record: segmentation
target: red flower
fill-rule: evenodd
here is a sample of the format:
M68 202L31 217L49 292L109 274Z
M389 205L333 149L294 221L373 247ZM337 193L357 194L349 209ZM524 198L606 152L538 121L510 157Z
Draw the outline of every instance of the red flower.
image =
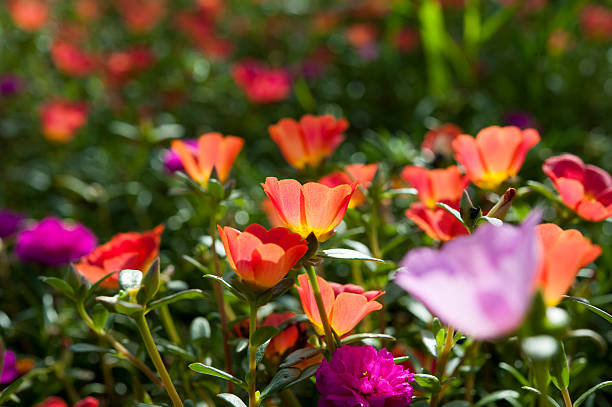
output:
M322 297L324 307L331 327L338 336L342 336L351 331L365 316L374 311L382 309L382 304L376 301L377 298L385 293L381 291L364 293L362 288L360 293L353 290L339 290L337 295L332 285L322 278L317 276L318 282ZM308 275L302 274L298 276L299 285L297 288L304 312L317 332L320 336L324 332L319 312L314 295L307 276Z
M241 279L261 288L269 288L275 285L286 276L289 271L308 250L308 246L299 235L290 232L285 228L273 228L268 231L263 226L256 224L251 224L242 232L230 227L218 228L226 253L228 262L233 270L239 275Z
M604 42L609 41L612 36L612 10L604 6L593 4L588 4L581 9L580 18L580 22L582 30L585 36L596 41Z
M270 199L279 217L287 228L306 239L312 232L319 241L326 241L334 232L334 228L340 223L346 212L350 200L357 185L342 185L332 188L322 184L312 182L301 185L298 181L291 179L279 180L273 177L268 177L262 185L266 194Z
M129 30L136 33L146 33L153 29L164 16L166 13L166 0L115 0L114 4Z
M456 125L451 123L447 123L436 127L428 131L421 146L421 149L433 155L451 156L453 153L452 143L462 132L461 128Z
M296 345L300 335L300 328L298 323L294 323L289 325L277 335L272 338L265 351L266 357L270 358L279 357ZM263 325L279 327L290 319L296 316L296 314L292 312L285 312L283 313L272 313L264 320Z
M418 31L416 28L410 27L404 27L393 34L392 41L393 46L399 51L403 53L410 53L415 51L419 46L420 41Z
M137 73L145 70L154 64L155 59L150 49L143 47L133 47L133 48L112 53L107 59L106 64L107 78L110 83L115 84L120 84L128 80Z
M293 119L285 118L267 128L272 139L279 147L284 157L290 165L301 170L307 165L311 167L317 167L325 158L329 157L344 139L343 133L349 126L347 121L343 118L337 120L331 115L316 116L305 115L298 122Z
M42 402L36 405L36 407L68 407L68 404L62 399L58 397L53 396L49 397ZM93 397L90 396L75 403L73 407L98 407L99 401Z
M139 233L132 232L117 234L108 242L96 248L88 255L82 258L80 262L75 265L76 270L89 281L95 283L110 272L128 269L141 270L144 274L158 255L161 236L164 229L162 224L150 231ZM102 283L101 287L114 289L118 288L118 272L109 277Z
M177 15L175 20L177 28L185 33L198 48L207 55L220 59L226 59L233 51L233 44L228 40L218 35L214 21L215 15L208 12L205 9L193 11L185 11L181 12Z
M447 241L459 236L468 234L466 228L452 215L445 210L438 207L433 209L429 208L423 203L418 202L412 204L409 209L405 212L406 216L410 219L430 237L436 239L443 241ZM458 210L458 204L454 203L451 207Z
M99 63L99 59L96 57L83 51L76 45L67 41L58 39L54 41L51 50L51 55L54 63L59 70L66 74L79 77L88 75L98 69Z
M585 165L579 157L571 154L562 154L562 155L549 158L544 163L542 168L546 175L550 178L565 204L583 218L590 221L601 221L612 216L612 177L604 170L593 165Z
M401 178L413 187L417 189L420 201L430 208L436 208L436 202L453 203L458 203L469 180L461 174L459 167L453 166L443 169L439 169L429 170L425 168L416 166L406 166L401 173Z
M465 168L467 175L473 183L484 189L494 189L507 179L514 176L519 172L528 151L540 141L539 133L533 129L522 130L513 126L502 127L496 126L491 126L480 131L475 138L468 135L459 135L452 144L457 160Z
M353 208L358 206L365 202L366 197L361 190L360 187L366 189L370 186L378 167L377 163L368 165L362 164L351 164L345 166L345 171L337 171L320 179L319 182L330 187L334 187L340 185L352 185L357 182L358 186L349 203L349 208Z
M247 60L239 63L234 66L232 70L232 76L237 85L242 88L249 100L256 103L266 103L277 102L286 99L289 95L291 91L291 80L289 74L285 69L279 68L270 68L259 62Z
M62 100L56 100L45 103L42 107L40 111L43 135L50 141L64 143L73 139L77 131L86 123L88 112L88 106L83 102L73 102Z
M574 281L579 270L596 259L603 252L598 245L594 245L576 229L564 230L554 224L540 224L536 228L542 244L543 253L542 263L536 278L537 284L542 290L544 299L549 306L555 306L567 292Z
M46 22L48 18L48 6L44 0L8 0L8 9L15 25L23 30L33 32L39 30Z

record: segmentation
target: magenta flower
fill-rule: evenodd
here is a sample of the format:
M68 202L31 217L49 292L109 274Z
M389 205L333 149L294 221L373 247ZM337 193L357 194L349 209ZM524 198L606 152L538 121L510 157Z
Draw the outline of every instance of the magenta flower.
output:
M180 158L176 152L172 148L165 151L163 158L163 162L165 167L167 171L172 172L183 171L184 169L182 162ZM181 139L187 146L190 151L196 156L198 152L198 139Z
M0 384L5 384L10 383L14 380L19 376L19 372L17 368L16 362L17 362L16 354L9 350L5 350L4 355L3 361L0 371ZM2 350L0 347L0 353Z
M521 323L529 308L533 292L533 282L540 260L540 245L535 228L540 218L539 213L531 216L520 226L503 225L498 227L488 224L479 228L471 235L457 238L447 243L439 250L420 248L410 251L402 261L395 277L395 282L423 303L443 322L476 339L483 340L501 337L514 331Z
M32 227L23 231L17 236L16 251L19 258L25 261L38 263L49 266L60 266L78 259L92 251L97 242L95 235L83 225L67 223L55 217L46 217Z
M25 218L24 216L15 212L3 208L0 212L0 238L5 238L14 234L20 229L22 225Z
M337 349L333 355L331 361L323 360L316 374L316 382L317 390L322 393L317 406L322 407L404 407L410 403L412 398L413 388L408 382L414 380L414 374L400 365L395 364L392 354L385 349L378 351L373 346L350 346L346 345Z

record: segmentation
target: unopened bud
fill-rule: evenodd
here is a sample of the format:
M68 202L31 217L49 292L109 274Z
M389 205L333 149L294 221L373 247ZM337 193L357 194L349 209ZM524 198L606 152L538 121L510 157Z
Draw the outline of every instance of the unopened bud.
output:
M489 211L487 215L489 217L495 218L499 219L503 221L511 207L513 199L516 195L516 189L512 188L509 188L493 207Z

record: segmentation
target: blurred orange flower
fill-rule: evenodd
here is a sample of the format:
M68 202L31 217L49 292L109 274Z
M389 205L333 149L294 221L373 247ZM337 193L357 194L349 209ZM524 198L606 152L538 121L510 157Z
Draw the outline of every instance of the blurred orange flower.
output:
M430 208L435 208L437 202L451 203L455 203L460 200L464 190L469 181L466 177L462 175L458 166L451 166L445 169L439 169L429 170L425 168L416 166L406 166L401 173L401 178L413 187L417 189L420 201Z
M45 138L54 142L65 143L73 139L77 131L86 123L88 114L88 107L86 103L82 102L72 102L64 100L54 100L44 104L41 108L40 113L42 125L42 131Z
M129 30L136 33L145 33L151 31L165 15L167 9L166 0L114 0L114 4Z
M345 166L345 171L336 171L328 175L321 178L319 182L330 187L335 187L339 185L352 185L357 182L358 186L349 203L349 208L353 208L358 206L365 202L366 197L360 189L359 187L366 189L370 186L378 168L378 164L371 164L367 165L363 164L350 164Z
M198 154L194 155L186 144L180 140L174 140L170 146L179 156L186 172L192 179L203 186L207 185L213 169L215 169L220 182L224 183L230 172L234 162L244 143L244 139L234 136L229 136L223 137L221 133L214 132L201 135L198 140Z
M374 311L382 309L382 304L376 301L377 298L384 294L383 291L360 293L344 291L336 295L331 284L317 275L318 284L320 289L324 307L331 327L338 336L343 336L352 330L365 316ZM324 331L319 312L313 291L306 274L302 274L298 276L299 286L296 286L298 291L304 312L319 335L322 335Z
M126 269L134 269L146 273L154 260L158 255L161 238L164 228L162 224L152 230L141 233L132 232L117 234L108 242L95 248L91 253L82 258L80 262L74 265L77 271L87 280L94 283L109 273ZM119 287L118 280L118 273L115 273L102 282L100 286L106 288L115 289Z
M256 224L251 224L242 232L230 227L217 226L224 246L228 262L233 270L245 281L261 288L269 288L277 284L303 256L309 247L298 234L292 233L287 229L282 227L266 230L263 226Z
M46 22L48 18L48 6L45 0L8 0L8 10L13 21L16 26L23 30L33 32L39 30Z
M126 50L114 52L107 57L106 64L106 72L108 82L115 85L121 84L128 80L137 73L145 70L154 64L155 58L150 49L146 47L138 46Z
M452 123L448 123L436 127L428 131L421 146L421 149L433 155L451 156L453 153L452 142L462 133L462 129L458 126Z
M279 180L274 177L268 177L262 185L266 194L271 201L279 217L287 228L306 239L312 232L319 241L324 241L333 235L335 227L340 223L346 212L350 200L356 188L356 184L350 185L341 185L331 188L323 184L311 182L302 185L294 179L287 179Z
M552 223L538 225L536 229L541 241L543 250L542 263L536 278L537 284L542 290L545 302L550 306L556 305L567 292L574 281L579 270L596 259L602 252L601 248L597 245L592 244L590 240L584 237L579 231L574 229L564 230Z
M541 140L537 131L533 129L522 130L513 126L502 127L492 126L481 130L475 138L468 135L461 135L454 140L452 144L458 162L465 168L467 175L472 182L483 189L494 189L507 179L516 175L519 171L529 150Z
M329 157L344 139L343 133L349 126L348 122L343 118L337 120L331 115L316 116L310 115L305 115L298 122L293 119L285 118L267 128L272 139L279 147L284 157L290 165L302 171L307 164L311 167L317 167L325 158Z

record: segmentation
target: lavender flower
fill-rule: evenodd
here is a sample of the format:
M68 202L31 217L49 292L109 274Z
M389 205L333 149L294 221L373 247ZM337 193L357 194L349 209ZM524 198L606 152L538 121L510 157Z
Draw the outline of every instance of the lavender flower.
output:
M3 208L0 212L0 238L5 238L14 234L19 230L22 225L24 220L24 216L15 212Z
M404 407L411 402L413 390L408 381L414 380L414 375L400 365L394 363L392 354L385 349L378 351L371 346L346 346L339 347L332 356L331 361L323 360L316 376L316 383L317 389L321 394L318 405L320 407Z
M16 250L17 255L24 261L34 262L49 266L60 266L76 260L92 251L98 241L91 231L84 226L78 223L73 225L65 222L55 217L47 217L33 226L33 227L20 233L17 237Z
M183 165L177 153L171 149L165 151L163 157L163 161L164 165L169 172L175 172L184 170ZM193 154L197 154L198 148L198 139L182 139L187 145L190 150Z
M395 278L396 283L422 302L444 322L479 340L501 337L515 330L521 323L530 305L534 287L533 283L540 259L540 246L535 228L540 218L539 214L530 216L520 227L505 224L499 227L488 224L481 227L472 235L457 238L444 245L441 250L421 248L410 251L402 261Z
M5 384L10 383L14 380L19 376L19 372L17 368L16 362L17 362L16 354L10 350L6 350L4 353L3 361L0 371L0 384ZM0 347L0 353L2 350Z

